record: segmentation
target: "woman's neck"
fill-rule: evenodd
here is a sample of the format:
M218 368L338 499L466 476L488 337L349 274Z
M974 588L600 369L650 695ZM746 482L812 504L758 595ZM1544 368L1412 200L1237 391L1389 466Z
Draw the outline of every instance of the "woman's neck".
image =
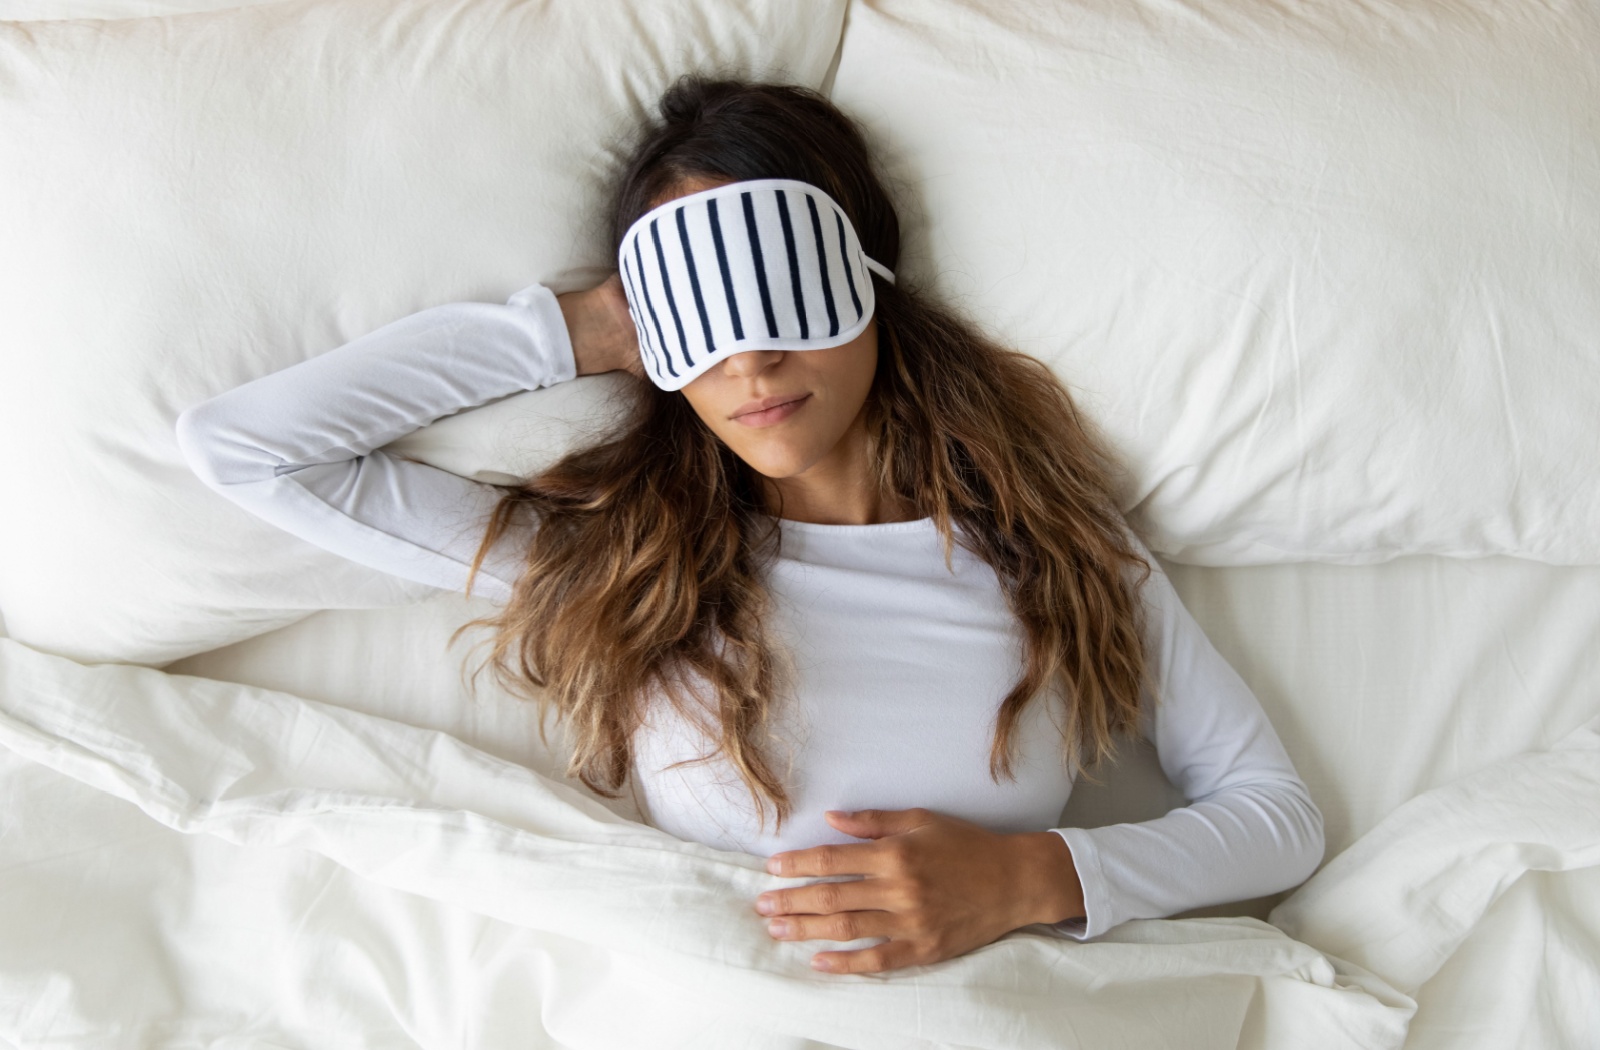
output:
M865 525L918 520L923 517L914 507L904 501L892 500L876 495L863 495L858 499L839 498L820 505L796 497L786 491L780 514L774 501L769 500L768 513L786 520L833 525Z

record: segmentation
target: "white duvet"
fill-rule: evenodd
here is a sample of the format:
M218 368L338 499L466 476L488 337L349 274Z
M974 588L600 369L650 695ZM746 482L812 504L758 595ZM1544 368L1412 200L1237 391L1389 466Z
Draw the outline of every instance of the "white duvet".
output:
M8 797L0 854L0 1037L16 1046L885 1047L1400 1047L1419 989L1524 869L1575 869L1600 863L1600 719L1548 750L1520 756L1412 800L1329 865L1272 914L1277 926L1244 917L1133 922L1085 945L1031 927L952 961L883 975L817 975L806 963L815 945L771 941L749 903L777 880L754 857L710 850L626 820L582 793L440 733L278 692L124 665L83 666L0 638L0 781Z

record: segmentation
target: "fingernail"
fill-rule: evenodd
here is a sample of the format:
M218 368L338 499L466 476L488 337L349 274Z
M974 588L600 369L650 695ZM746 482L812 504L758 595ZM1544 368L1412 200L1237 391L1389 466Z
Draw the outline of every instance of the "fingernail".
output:
M832 964L830 960L819 957L813 957L810 962L812 968L822 971L828 971L832 969Z
M789 922L780 919L769 922L768 930L771 935L775 937L781 937L789 934Z
M775 859L768 859L766 866L766 870L771 874L775 875L780 873L780 867L779 862Z
M759 912L764 915L771 914L775 908L774 902L769 898L762 897L757 900L756 907Z

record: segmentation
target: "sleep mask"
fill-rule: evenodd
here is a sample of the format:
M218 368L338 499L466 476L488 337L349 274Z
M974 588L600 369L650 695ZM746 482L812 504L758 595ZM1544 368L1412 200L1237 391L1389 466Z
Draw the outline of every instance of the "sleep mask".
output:
M761 179L734 182L671 200L641 216L624 235L617 259L647 375L659 388L676 391L729 355L756 349L808 350L837 346L856 338L871 321L876 301L869 269L893 283L894 272L864 254L852 224L836 201L815 185L793 179Z

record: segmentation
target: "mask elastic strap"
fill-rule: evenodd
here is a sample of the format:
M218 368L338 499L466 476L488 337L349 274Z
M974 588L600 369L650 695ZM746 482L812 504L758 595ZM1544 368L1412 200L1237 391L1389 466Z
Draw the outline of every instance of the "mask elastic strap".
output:
M889 269L870 257L863 254L861 257L867 268L877 273L890 283L894 284L896 280L894 272Z

